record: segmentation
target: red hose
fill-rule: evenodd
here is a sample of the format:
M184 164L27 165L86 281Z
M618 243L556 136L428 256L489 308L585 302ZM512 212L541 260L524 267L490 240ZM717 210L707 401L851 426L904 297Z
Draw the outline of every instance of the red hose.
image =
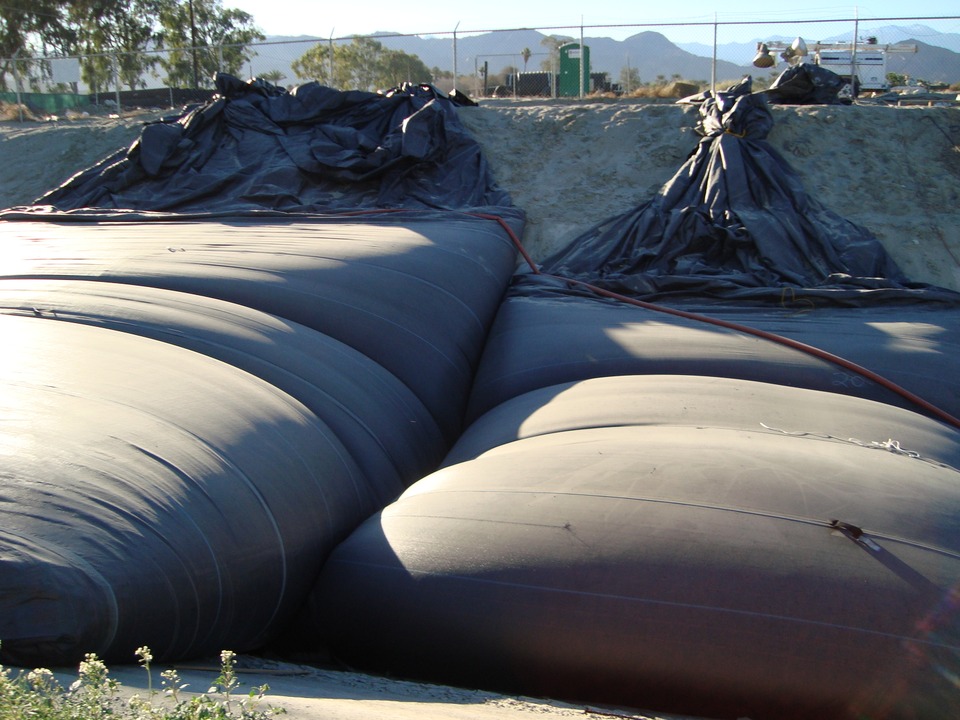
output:
M596 294L649 310L709 324L751 335L792 348L856 373L889 390L921 408L932 415L960 430L960 420L956 417L890 380L856 363L811 345L779 335L748 326L640 300L595 286L589 283L565 277L542 273L526 251L517 235L501 216L483 213L465 213L472 216L497 222L505 231L534 274L554 279L584 288ZM381 210L351 212L356 215L403 211Z
M526 251L521 242L507 222L501 217L493 214L475 213L468 213L468 214L479 218L491 220L498 222L505 231L523 258L531 268L535 274L540 274L540 270Z
M960 420L956 417L890 380L856 363L811 345L790 338L736 323L643 301L598 287L585 282L544 273L544 276L582 287L602 296L647 309L710 324L751 335L798 350L856 373L897 394L954 427L960 430Z

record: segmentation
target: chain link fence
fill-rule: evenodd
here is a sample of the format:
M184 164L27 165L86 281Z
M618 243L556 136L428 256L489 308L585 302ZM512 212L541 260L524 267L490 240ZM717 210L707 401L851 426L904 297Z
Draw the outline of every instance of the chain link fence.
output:
M432 84L444 92L457 90L472 97L556 97L619 96L672 97L731 84L750 74L756 87L765 87L788 66L781 51L799 36L812 56L823 57L825 47L837 50L832 68L840 74L862 71L869 57L883 90L892 85L921 84L929 88L960 89L960 16L787 21L681 23L666 25L569 26L432 33L428 35L404 34L275 40L242 46L182 48L133 54L0 59L0 99L45 115L91 105L110 108L176 107L210 98L216 72L260 79L286 88L314 80L338 89L384 90L404 82ZM762 42L769 52L763 68L754 63Z

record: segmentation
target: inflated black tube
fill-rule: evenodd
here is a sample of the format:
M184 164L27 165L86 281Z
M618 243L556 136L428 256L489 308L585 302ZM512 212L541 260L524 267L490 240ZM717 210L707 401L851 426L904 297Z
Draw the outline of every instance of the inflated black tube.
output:
M444 467L471 460L494 448L517 440L572 430L624 426L693 428L703 426L816 438L836 442L858 444L868 448L919 457L960 469L960 432L946 424L895 406L850 396L759 382L707 376L663 375L601 377L540 388L503 402L472 423L444 459Z
M104 328L0 315L0 328L5 342L0 379L0 647L4 662L15 664L72 664L90 651L112 660L131 661L136 647L149 644L157 658L185 657L260 647L296 615L328 550L368 514L376 501L358 467L333 432L301 403L247 372L181 347Z
M531 297L509 296L502 305L485 348L468 409L469 422L507 399L540 387L606 375L653 374L705 375L753 380L828 391L876 400L913 410L917 406L886 388L817 356L731 329L611 301L575 296ZM850 360L876 372L955 416L960 415L960 383L954 365L960 350L960 316L954 308L887 306L863 308L763 308L695 307L685 304L682 309L729 320L792 338Z
M960 574L960 472L947 466L834 439L696 425L672 426L603 427L552 433L511 442L425 478L339 546L326 566L311 604L337 654L356 667L514 692L717 717L955 717L959 707L950 682L960 641L950 599ZM753 403L731 406L731 413L749 416Z
M0 280L0 313L21 315L42 320L82 323L139 335L186 348L230 364L264 380L304 404L333 431L362 471L376 503L370 513L396 498L405 487L437 466L447 446L432 416L405 384L367 357L340 342L297 323L221 300L167 290L111 282L36 280Z
M369 216L361 220L305 220L283 224L246 219L197 222L103 223L9 223L6 244L8 261L0 271L4 277L90 279L171 289L229 301L300 323L337 339L373 359L409 386L433 415L449 444L459 435L469 387L485 336L515 265L516 249L500 226L491 220L450 213Z

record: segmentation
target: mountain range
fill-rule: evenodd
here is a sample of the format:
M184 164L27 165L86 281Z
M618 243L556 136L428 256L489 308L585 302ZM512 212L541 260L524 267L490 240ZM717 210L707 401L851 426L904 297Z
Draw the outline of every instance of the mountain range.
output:
M618 82L623 68L635 69L642 83L675 76L694 81L709 81L713 72L712 47L694 43L675 44L659 32L644 31L622 40L600 37L584 37L584 44L590 48L591 72L606 72L611 81ZM876 36L880 44L904 43L916 45L917 53L888 55L887 70L928 81L952 83L960 81L960 33L940 33L922 25L894 26L862 30L861 37ZM540 70L549 57L549 49L543 42L547 35L535 30L523 29L487 33L457 38L457 71L459 75L472 75L487 63L490 73L501 73L507 66L525 69L521 52L527 47L532 53L526 65L527 70ZM286 83L303 82L295 77L289 65L314 44L329 42L319 38L274 36L257 46L257 56L251 60L249 70L255 76L275 69L286 75ZM374 36L385 47L418 56L428 67L446 71L454 70L452 37L398 35L384 32ZM748 74L783 71L785 64L764 72L751 65L758 39L747 42L722 44L717 47L716 76L717 81L736 80ZM837 37L817 40L821 42L839 42L850 38ZM792 37L771 37L762 39L792 41Z
M890 25L871 28L861 28L858 33L861 38L875 37L880 45L904 43L922 43L927 46L938 47L960 54L960 33L942 33L920 23L907 26ZM758 42L776 41L790 42L795 38L780 35L753 39L745 42L717 44L717 58L739 63L744 56L753 56ZM678 47L694 54L706 57L712 57L713 49L711 45L700 43L678 43ZM828 38L805 38L808 42L850 42L850 35L836 35Z

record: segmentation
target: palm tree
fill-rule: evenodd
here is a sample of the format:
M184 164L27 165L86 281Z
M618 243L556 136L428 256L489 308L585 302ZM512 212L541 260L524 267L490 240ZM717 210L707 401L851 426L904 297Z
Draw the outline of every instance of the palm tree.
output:
M524 73L527 69L527 64L529 59L532 55L532 51L526 46L520 53L523 60L524 66Z

